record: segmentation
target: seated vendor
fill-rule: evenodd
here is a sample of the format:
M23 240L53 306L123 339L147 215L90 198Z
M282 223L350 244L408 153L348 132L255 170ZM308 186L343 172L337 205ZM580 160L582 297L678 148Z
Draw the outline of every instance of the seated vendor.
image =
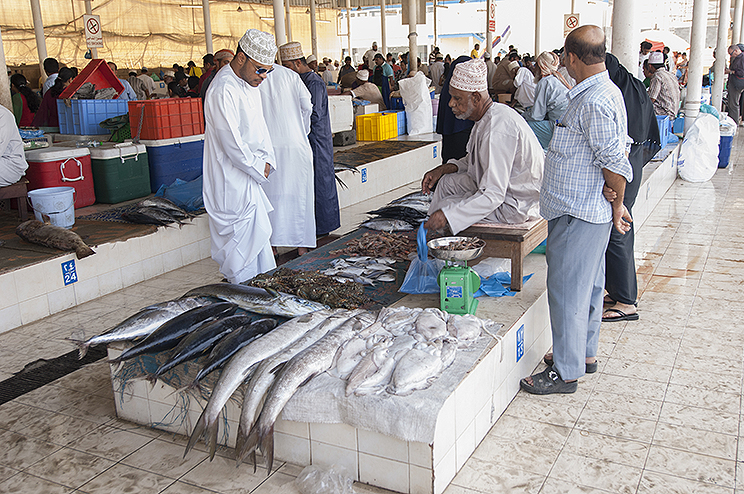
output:
M0 187L8 186L16 183L24 175L28 165L24 155L23 143L20 136L18 128L15 123L15 117L8 109L0 105Z
M358 71L356 77L362 83L354 89L348 90L354 98L370 101L371 103L379 105L379 110L384 110L386 109L380 89L374 84L369 82L370 71L363 69Z
M424 227L430 230L443 230L447 225L454 235L480 221L511 224L523 223L539 217L539 196L543 173L544 153L535 135L521 116L509 106L491 101L487 88L487 69L484 62L477 59L458 64L454 69L449 88L451 98L449 105L457 118L475 121L467 146L468 154L460 159L452 159L425 174L422 183L423 193L434 192L429 212L430 216Z

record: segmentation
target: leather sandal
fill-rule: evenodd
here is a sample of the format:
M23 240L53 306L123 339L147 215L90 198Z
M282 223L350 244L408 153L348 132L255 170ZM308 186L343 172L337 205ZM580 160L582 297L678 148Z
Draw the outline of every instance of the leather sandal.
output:
M538 395L557 394L570 394L576 392L578 385L577 381L565 382L558 373L551 366L542 372L531 376L533 383L530 385L525 378L520 380L520 388L529 393Z

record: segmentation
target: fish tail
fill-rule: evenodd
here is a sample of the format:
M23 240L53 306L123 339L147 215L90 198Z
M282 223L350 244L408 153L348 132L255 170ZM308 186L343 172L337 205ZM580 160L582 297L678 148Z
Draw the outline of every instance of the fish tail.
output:
M271 474L273 464L274 454L274 428L273 423L269 428L264 430L264 431L261 435L261 450L266 459L267 465L267 476Z
M240 450L236 448L236 455L239 459L240 462L242 462L248 454L253 453L252 457L254 461L254 472L255 470L255 449L258 444L259 440L259 434L257 428L253 427L250 431L245 437L242 441ZM240 431L238 437L240 440Z
M75 249L77 258L82 259L91 255L95 254L95 251L88 246L84 244L80 245L78 245Z
M206 429L206 412L207 408L205 408L196 423L193 430L188 443L186 447L184 455L184 460L188 453L195 445L198 441L203 435Z
M211 462L216 454L217 442L217 438L219 426L219 420L215 420L213 423L209 424L206 428L206 439L209 451L209 458Z
M149 382L152 387L153 389L157 381L158 377L157 373L149 373L145 375L145 379Z
M245 442L245 432L243 431L243 427L242 423L239 423L238 428L235 447L236 467L240 466L243 460L243 455L241 455L242 448Z
M78 359L82 359L87 353L89 348L89 344L86 342L82 340L73 339L71 338L67 338L68 341L70 341L75 344L78 348L79 354Z
M257 470L257 461L255 448L250 454L251 461L253 466L253 473L255 474Z

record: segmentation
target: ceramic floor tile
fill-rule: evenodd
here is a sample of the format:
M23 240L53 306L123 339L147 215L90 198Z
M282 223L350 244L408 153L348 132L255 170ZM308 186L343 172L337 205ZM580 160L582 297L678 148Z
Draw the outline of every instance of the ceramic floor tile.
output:
M603 373L598 376L595 388L595 392L604 392L628 395L648 400L655 400L660 401L664 399L667 385L664 383L630 377L613 375L608 373Z
M98 456L101 456L114 461L118 461L145 445L154 439L106 424L73 441L67 445L70 448Z
M189 455L184 459L184 449L182 445L156 439L131 454L120 461L120 463L139 468L175 479L179 478L205 459L200 455Z
M80 489L87 492L106 492L110 493L119 492L123 493L128 492L159 492L168 486L173 483L173 479L135 468L122 464L117 464L81 486Z
M677 425L663 423L659 423L653 438L653 444L659 446L712 456L727 460L735 460L737 455L737 436L724 434Z
M725 372L707 372L697 370L692 370L675 366L669 383L673 384L700 388L725 393L740 393L742 384L741 372L731 368L731 372L726 372L724 368L718 369ZM680 359L683 363L692 359ZM736 363L735 364L731 367L735 367Z
M659 420L661 422L696 429L737 436L739 429L739 415L727 413L711 409L694 407L667 402L663 405Z
M581 407L568 405L556 404L546 407L543 401L535 399L529 395L525 394L518 394L512 402L508 406L504 414L517 418L526 417L535 417L536 420L550 424L566 427L572 427L575 423L581 411Z
M548 475L559 454L559 449L550 449L541 447L528 440L524 441L505 439L488 434L473 453L473 457L496 466L500 466L524 469L525 471L540 475Z
M623 414L645 419L655 419L658 417L663 401L645 399L629 394L624 394L612 393L598 390L593 393L591 398L587 403L587 408L612 413Z
M255 473L249 465L244 464L240 467L236 468L234 459L224 458L216 455L213 461L204 461L183 476L179 480L208 489L213 489L225 494L240 494L253 489L263 482L266 476L266 470L261 468Z
M196 486L183 482L174 482L159 494L206 494L215 493L216 491L204 489L200 487Z
M496 423L488 434L502 439L518 441L522 443L534 444L537 447L542 447L550 449L560 449L563 445L571 430L570 428L548 424L531 420L504 415Z
M62 448L26 469L24 472L52 481L76 488L84 484L115 464L113 461L67 448Z
M688 386L684 386L675 384L669 384L665 401L679 404L711 409L728 413L735 414L739 413L740 407L738 394L724 393Z
M630 361L620 356L609 358L602 372L607 375L614 375L628 377L661 383L668 383L673 369L671 365L664 366L654 363Z
M645 469L650 472L669 474L691 480L712 484L723 487L733 488L735 479L735 461L661 447L653 445L650 449Z
M0 484L0 493L6 494L16 494L24 492L31 493L58 494L66 494L72 492L72 489L68 486L53 482L25 473L20 473L1 483Z
M584 431L623 438L647 443L651 442L656 425L656 421L629 416L626 414L608 413L603 411L586 408L582 412L580 417L576 425L576 429Z
M61 447L47 442L28 437L24 435L9 431L0 433L0 443L3 447L0 451L0 464L16 470L22 470L53 453Z
M606 493L611 492L588 486L576 484L575 482L564 481L551 477L549 477L545 482L540 492L542 494L583 494Z
M602 459L636 468L641 468L645 461L649 445L641 442L574 429L571 433L562 452L598 459Z
M38 414L35 421L19 432L25 435L41 441L62 445L78 439L98 428L100 424L64 414L56 413L40 421Z
M557 460L551 473L551 477L612 492L632 494L636 491L642 472L642 468L635 468L599 459L572 454L563 451Z
M527 494L539 492L545 479L544 475L537 475L518 468L507 467L493 468L490 463L476 458L471 458L453 480L452 484L468 488L485 493L508 492L517 492Z
M646 470L643 475L637 494L734 494L734 489L696 481L671 475L654 472Z

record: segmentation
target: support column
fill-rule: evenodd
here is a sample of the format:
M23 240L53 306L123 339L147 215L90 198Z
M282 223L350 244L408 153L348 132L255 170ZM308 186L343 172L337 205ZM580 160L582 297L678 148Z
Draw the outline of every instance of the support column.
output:
M30 0L35 35L40 68L42 80L46 81L47 77L42 64L47 57L47 52L44 34L43 24L39 0Z
M92 9L91 0L85 0L85 4L86 14L91 15L92 15ZM97 48L90 48L92 60L93 59L97 59L98 55Z
M356 63L352 54L351 31L351 24L350 20L351 8L351 4L350 0L346 0L346 9L347 31L347 38L348 54L352 59L352 64Z
M318 59L317 36L316 10L316 4L315 0L310 0L310 13L311 35L311 40L312 54Z
M685 124L684 128L685 134L699 114L701 100L703 68L703 59L705 47L705 41L707 22L707 0L694 0L693 10L689 60L688 69L687 90L685 104Z
M291 11L290 4L290 0L285 0L286 16L286 30L287 40L289 41L293 41L292 31L291 26L291 22L290 15Z
M637 0L615 0L612 15L612 30L611 51L619 60L622 65L634 76L638 76L639 68L638 60L639 46L638 38L640 31L635 20Z
M711 105L720 111L722 102L722 95L725 75L724 71L726 63L728 42L728 36L730 21L730 10L731 0L720 0L717 43L715 52L716 58L714 69L714 81L711 93Z
M736 44L741 42L742 22L742 16L744 9L744 0L735 0L735 8L734 12L733 23L732 44Z
M417 33L416 31L418 22L417 15L417 0L408 0L409 12L409 32L408 36L409 40L409 54L408 58L409 66L409 73L417 70Z
M211 23L211 16L210 11L209 0L202 0L203 8L204 26L206 47L207 53L214 54L213 45ZM90 2L90 0L86 0L86 4ZM96 58L94 54L94 58Z
M486 29L485 52L491 53L491 59L493 59L492 49L493 35L490 29L490 16L491 8L494 8L494 0L486 0Z
M274 24L275 36L277 47L287 43L284 19L284 9L283 0L273 0L273 10Z
M9 79L7 73L7 69L1 31L0 32L0 104L12 112L13 111Z
M383 56L386 57L387 53L386 30L386 5L385 0L380 0L380 4L381 10L380 8L381 18L381 48Z
M535 27L534 50L534 54L535 56L540 53L541 37L541 0L535 0Z
M433 42L434 46L438 46L437 27L437 1L433 0Z

